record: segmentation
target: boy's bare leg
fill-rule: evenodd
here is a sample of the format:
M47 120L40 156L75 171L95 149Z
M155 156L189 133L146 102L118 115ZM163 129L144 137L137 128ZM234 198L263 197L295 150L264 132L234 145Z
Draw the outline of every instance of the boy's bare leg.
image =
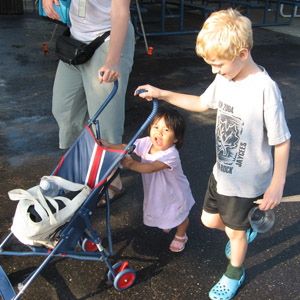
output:
M225 231L230 241L231 249L231 265L235 267L239 267L243 264L246 254L248 246L248 243L245 231L234 230L225 226L219 214L212 214L208 213L203 210L201 218L202 222L206 227L220 230Z
M243 263L244 262L248 246L248 243L246 235L246 231L234 230L230 228L226 227L225 231L230 241L231 253L231 265L234 267L240 267Z
M203 210L202 213L201 218L202 224L209 228L223 230L221 231L225 231L225 226L219 214L218 213L216 214L207 213L207 212Z

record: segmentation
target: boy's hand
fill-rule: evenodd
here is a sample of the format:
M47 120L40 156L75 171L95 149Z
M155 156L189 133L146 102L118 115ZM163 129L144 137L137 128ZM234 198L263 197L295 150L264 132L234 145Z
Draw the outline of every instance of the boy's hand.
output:
M268 189L266 191L263 198L263 202L259 205L259 209L265 211L271 209L273 209L281 203L282 196L283 194L283 190L276 187L274 189L271 184Z
M154 97L155 98L159 99L161 95L161 89L154 87L148 84L140 86L135 90L134 95L140 95L138 96L145 99L148 101L152 101ZM139 94L137 94L138 89L139 90L145 90L148 92L143 92Z

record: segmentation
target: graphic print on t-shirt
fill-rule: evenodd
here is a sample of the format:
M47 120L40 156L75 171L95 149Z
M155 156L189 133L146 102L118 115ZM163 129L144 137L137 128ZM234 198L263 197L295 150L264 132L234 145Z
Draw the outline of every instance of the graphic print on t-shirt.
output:
M241 134L242 136L244 122L239 118L233 115L233 107L225 104L219 101L219 112L217 121L216 134L216 144L217 162L219 170L225 173L232 173L234 163L240 167L242 166L243 157L246 149L246 144L240 142Z

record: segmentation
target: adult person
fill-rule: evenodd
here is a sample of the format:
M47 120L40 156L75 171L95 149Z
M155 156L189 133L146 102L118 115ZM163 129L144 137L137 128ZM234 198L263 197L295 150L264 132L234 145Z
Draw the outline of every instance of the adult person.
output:
M104 43L96 50L91 59L81 65L71 65L60 60L57 68L53 90L52 111L59 127L59 148L64 149L69 148L81 132L88 121L97 111L112 90L112 85L115 80L119 79L119 87L116 95L99 117L101 139L102 138L112 143L121 143L123 134L125 114L125 97L129 75L132 69L135 43L134 29L130 21L130 0L72 0L69 14L71 23L70 30L71 37L85 43L89 43L109 30L111 34L106 38ZM58 0L43 0L43 9L49 18L60 20L60 17L53 4L60 5ZM125 190L119 176L111 184L109 192L111 201L124 194ZM101 199L99 206L105 206L105 199Z

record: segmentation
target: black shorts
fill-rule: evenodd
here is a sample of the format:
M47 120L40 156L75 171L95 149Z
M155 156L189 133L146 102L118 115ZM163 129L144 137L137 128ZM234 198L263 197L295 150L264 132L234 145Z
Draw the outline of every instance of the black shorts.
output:
M213 174L211 174L208 184L207 190L205 196L203 208L205 212L212 214L219 214L225 226L235 230L246 230L251 227L248 218L248 213L252 207L257 206L252 202L263 197L261 196L254 198L244 198L227 196L221 195L217 193L217 183L215 179Z

